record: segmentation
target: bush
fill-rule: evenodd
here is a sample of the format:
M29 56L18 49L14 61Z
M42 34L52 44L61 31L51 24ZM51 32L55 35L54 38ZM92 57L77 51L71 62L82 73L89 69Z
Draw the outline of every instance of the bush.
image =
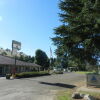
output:
M18 73L16 74L16 78L24 78L35 77L39 76L50 75L48 72L24 72L22 73Z

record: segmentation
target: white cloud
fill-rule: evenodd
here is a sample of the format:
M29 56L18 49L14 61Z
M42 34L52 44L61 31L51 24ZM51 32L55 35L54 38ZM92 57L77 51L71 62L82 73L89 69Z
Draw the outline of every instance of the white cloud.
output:
M4 20L3 19L2 15L1 17L0 15L0 21Z

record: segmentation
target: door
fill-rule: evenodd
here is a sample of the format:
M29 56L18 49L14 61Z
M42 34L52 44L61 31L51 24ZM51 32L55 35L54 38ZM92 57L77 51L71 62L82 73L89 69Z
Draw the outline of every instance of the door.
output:
M0 67L0 77L2 74L2 69L4 68Z

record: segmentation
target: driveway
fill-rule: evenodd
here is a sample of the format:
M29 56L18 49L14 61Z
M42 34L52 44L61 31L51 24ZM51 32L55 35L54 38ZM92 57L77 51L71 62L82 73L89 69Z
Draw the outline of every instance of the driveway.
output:
M4 78L0 78L0 100L53 100L53 99L55 95L58 90L66 90L70 88L70 89L75 88L75 85L72 85L76 82L80 81L84 81L85 79L85 75L81 74L73 73L64 73L66 74L53 75L49 76L37 77L33 78L17 79L11 80L7 80Z

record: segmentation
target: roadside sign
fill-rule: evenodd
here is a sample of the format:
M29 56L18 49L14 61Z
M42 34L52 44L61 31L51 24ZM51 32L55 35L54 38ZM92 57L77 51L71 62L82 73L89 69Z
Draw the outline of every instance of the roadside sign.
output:
M90 74L88 74L87 77L87 85L98 86L100 86L100 75Z
M15 49L20 50L21 48L21 43L17 41L13 40L12 43L12 48Z
M17 51L21 49L21 43L17 41L13 40L12 43L12 54L15 55L17 54Z

